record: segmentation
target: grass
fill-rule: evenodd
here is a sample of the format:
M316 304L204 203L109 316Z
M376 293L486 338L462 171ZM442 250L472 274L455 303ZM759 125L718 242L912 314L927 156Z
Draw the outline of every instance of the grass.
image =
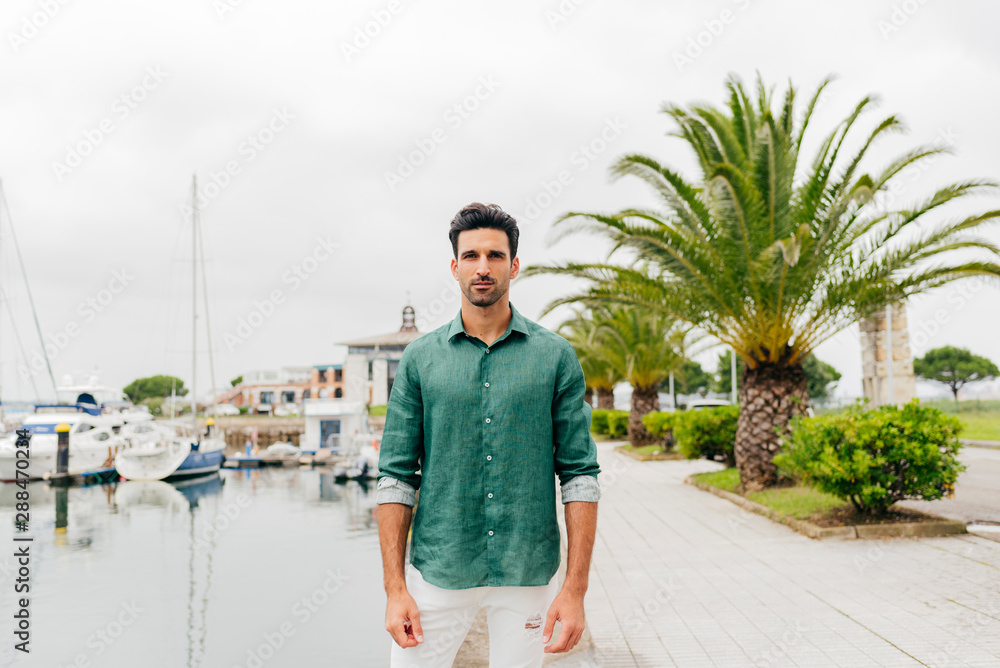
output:
M743 495L750 500L769 507L786 515L799 519L807 519L824 515L836 509L845 506L845 501L837 497L806 486L795 486L770 489ZM739 475L737 468L730 468L719 471L699 474L692 476L700 482L732 493L741 494Z
M962 401L957 409L954 401L950 399L938 399L929 401L922 401L921 404L935 407L950 415L957 415L964 424L965 428L960 435L962 439L1000 441L1000 400L972 400ZM844 411L844 407L837 408L816 408L817 415L837 413Z
M667 450L663 444L653 444L635 447L630 442L621 447L624 449L639 454L646 455L650 455L658 453L663 454L667 452Z

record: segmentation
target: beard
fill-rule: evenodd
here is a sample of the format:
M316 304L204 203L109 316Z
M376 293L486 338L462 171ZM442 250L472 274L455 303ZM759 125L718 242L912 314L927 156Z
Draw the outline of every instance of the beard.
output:
M509 283L497 280L493 282L489 290L483 291L477 290L474 286L474 281L464 286L463 287L463 292L469 301L476 306L485 307L491 306L501 299L507 293Z

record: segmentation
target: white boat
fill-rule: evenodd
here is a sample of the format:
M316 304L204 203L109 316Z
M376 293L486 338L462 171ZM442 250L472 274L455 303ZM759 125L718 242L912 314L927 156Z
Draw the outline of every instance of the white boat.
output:
M120 476L128 480L146 481L159 480L173 480L203 475L219 471L224 458L225 442L220 438L205 438L198 441L189 437L177 437L170 439L121 450L115 460L115 466Z
M203 255L199 255L198 244L199 232L198 228L197 189L196 181L192 186L192 218L193 264L192 289L194 298L192 302L192 362L191 403L192 429L188 435L181 434L167 438L161 438L123 450L116 456L115 465L120 476L128 480L146 481L161 480L173 480L204 475L219 471L224 460L225 440L215 435L214 420L209 419L203 436L197 428L196 358L197 342L196 330L197 314L196 300L197 290L197 261L201 258L204 281ZM208 324L206 299L206 325ZM210 330L207 337L211 341Z
M39 479L54 473L56 468L57 438L56 428L61 422L70 425L68 474L80 475L111 468L114 456L127 448L128 442L116 432L114 422L103 416L96 416L80 410L72 411L66 405L52 410L40 406L36 413L26 416L20 428L28 430L31 434L28 458L18 457L18 451L24 449L16 447L17 434L10 434L0 440L0 481L9 482L18 479ZM21 469L22 475L18 476L18 459L27 460L27 467Z

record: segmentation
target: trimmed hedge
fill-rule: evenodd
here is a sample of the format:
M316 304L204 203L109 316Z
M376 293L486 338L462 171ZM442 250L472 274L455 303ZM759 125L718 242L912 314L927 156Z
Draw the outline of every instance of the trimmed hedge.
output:
M680 414L675 412L653 411L643 416L642 421L646 429L653 435L659 438L663 439L663 444L667 450L673 450L675 443L675 439L673 431L676 417Z
M936 500L953 493L958 474L967 467L959 463L956 456L962 446L957 437L963 427L959 419L930 406L923 406L915 399L902 407L886 406L869 411L857 406L843 413L809 418L793 418L791 429L774 461L780 470L824 491L850 501L858 512L871 515L883 513L895 502L906 499Z
M616 438L624 437L627 433L628 418L629 412L627 411L600 409L596 409L592 411L591 431L597 434L601 434Z
M723 406L718 408L693 410L677 413L674 420L673 433L679 452L688 459L704 458L714 460L720 456L724 458L727 467L735 466L734 447L739 410L739 406Z

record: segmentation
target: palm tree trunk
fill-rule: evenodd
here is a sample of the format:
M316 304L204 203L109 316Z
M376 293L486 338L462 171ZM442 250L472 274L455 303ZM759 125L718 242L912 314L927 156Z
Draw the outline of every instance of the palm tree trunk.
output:
M780 437L775 428L784 433L791 418L797 415L805 415L808 407L808 389L806 376L801 365L785 366L766 364L753 369L745 369L739 389L740 407L735 444L735 459L744 491L757 491L774 485L777 479L777 472L772 460L780 446Z
M650 433L642 422L642 417L650 412L659 410L658 389L656 385L647 388L633 387L628 427L628 436L630 443L634 446L647 445L660 442L662 440Z
M600 410L614 410L614 399L612 390L598 388L597 393L597 408Z

